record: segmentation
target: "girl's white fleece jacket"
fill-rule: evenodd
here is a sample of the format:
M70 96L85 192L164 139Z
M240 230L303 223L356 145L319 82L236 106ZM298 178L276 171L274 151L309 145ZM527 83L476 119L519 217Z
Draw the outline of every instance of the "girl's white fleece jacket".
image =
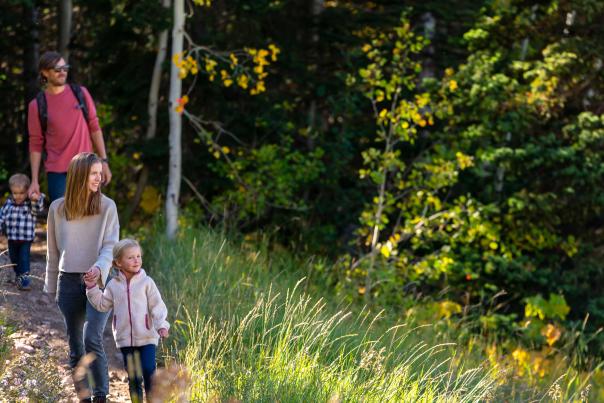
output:
M104 312L114 309L112 328L117 347L136 347L151 344L157 345L159 340L158 330L162 328L169 329L170 325L167 321L167 308L154 281L142 269L133 276L129 282L121 272L108 283L104 291L100 291L98 284L86 291L89 302L98 310Z

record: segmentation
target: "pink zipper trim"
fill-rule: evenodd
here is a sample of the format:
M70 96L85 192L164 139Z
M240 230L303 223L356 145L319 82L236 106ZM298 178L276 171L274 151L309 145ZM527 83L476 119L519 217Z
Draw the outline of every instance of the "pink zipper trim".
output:
M129 317L131 332L131 346L133 346L133 332L132 319L131 308L130 297L129 286L129 282L127 279L127 291L128 309Z

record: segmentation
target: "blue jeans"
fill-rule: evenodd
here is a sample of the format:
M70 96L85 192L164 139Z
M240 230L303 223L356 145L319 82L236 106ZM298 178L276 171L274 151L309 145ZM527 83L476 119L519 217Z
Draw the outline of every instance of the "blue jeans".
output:
M148 399L151 388L151 379L156 367L155 359L156 357L156 345L152 344L135 347L122 347L121 350L124 360L124 364L128 373L130 394L132 402L143 402L143 381L146 395Z
M50 202L55 200L64 196L66 189L66 181L67 173L63 173L47 172L48 186L48 190Z
M86 378L83 383L87 388L91 388L95 397L106 397L109 391L108 365L103 346L103 334L110 312L99 312L88 301L85 293L86 288L80 273L70 273L60 272L58 279L57 304L64 318L70 351L69 356L70 367L74 369L82 357L87 353L94 353L96 358L89 367L89 373L93 384L89 385ZM79 384L75 384L76 390L80 389Z
M16 264L13 268L15 272L17 284L20 287L28 287L30 284L29 272L30 274L30 252L32 241L21 241L9 240L8 242L9 256L12 264Z

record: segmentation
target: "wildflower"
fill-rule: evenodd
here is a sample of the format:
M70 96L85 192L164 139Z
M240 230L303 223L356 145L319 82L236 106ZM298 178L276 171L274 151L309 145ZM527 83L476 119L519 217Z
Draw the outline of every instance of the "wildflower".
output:
M37 386L37 381L34 379L29 379L25 381L25 386L29 388Z

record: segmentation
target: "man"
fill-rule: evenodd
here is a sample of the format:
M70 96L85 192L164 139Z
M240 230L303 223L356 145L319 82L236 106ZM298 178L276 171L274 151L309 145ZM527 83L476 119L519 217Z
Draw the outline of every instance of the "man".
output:
M103 161L103 183L108 184L111 180L111 173L108 163L105 145L92 97L85 87L75 87L79 94L75 93L73 87L67 84L67 78L69 67L59 53L50 51L45 53L40 57L39 64L40 80L45 87L44 92L30 102L28 109L29 144L31 171L31 184L28 190L29 197L39 194L39 174L42 152L46 151L45 168L47 173L49 198L51 202L65 195L67 169L72 157L81 152L92 152L93 145L96 152ZM46 113L44 117L39 113L39 104L46 103ZM79 102L78 97L82 98L84 105ZM47 126L45 131L43 125ZM86 122L85 114L88 118Z

